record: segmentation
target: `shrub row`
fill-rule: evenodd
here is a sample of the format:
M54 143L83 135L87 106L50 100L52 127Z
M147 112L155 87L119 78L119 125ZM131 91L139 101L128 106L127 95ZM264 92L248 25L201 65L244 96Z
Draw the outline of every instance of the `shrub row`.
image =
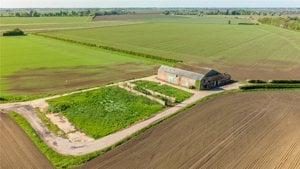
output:
M300 84L272 84L268 83L270 84L258 84L252 85L240 86L240 89L244 90L259 89L290 89L295 88L293 89L299 88L300 90Z
M8 31L3 33L3 36L20 36L25 35L23 31L18 28L15 29L11 31Z
M257 23L238 23L238 25L260 25Z
M37 35L49 38L60 40L64 41L69 42L80 44L93 47L96 47L112 51L124 53L138 56L147 58L152 59L169 62L172 63L176 63L181 62L183 61L175 59L167 58L166 58L149 54L142 53L118 48L106 46L94 44L93 43L81 42L69 39L62 38L58 37L51 36L43 34L34 34Z
M260 80L247 80L248 83L268 83L266 81Z
M255 83L253 84L258 83L262 84L261 83L277 84L300 84L300 80L270 80L268 81L252 79L251 80L247 80L248 83Z
M270 83L277 84L300 84L300 80L271 80Z

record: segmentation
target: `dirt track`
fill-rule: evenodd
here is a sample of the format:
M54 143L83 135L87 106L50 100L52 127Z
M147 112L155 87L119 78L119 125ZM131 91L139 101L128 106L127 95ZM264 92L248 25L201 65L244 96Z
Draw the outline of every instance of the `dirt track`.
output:
M296 169L300 168L300 91L270 91L268 92L250 92L225 95L221 96L198 105L148 130L143 134L137 137L109 152L96 158L85 164L82 168L148 168L194 168L217 169L229 168L240 169L247 168L256 169L285 168Z
M47 159L38 149L21 129L11 120L9 118L6 114L0 113L0 122L1 136L0 143L1 147L0 152L0 168L7 169L14 169L18 168L31 169L42 169L40 168L47 169L52 168L51 164Z

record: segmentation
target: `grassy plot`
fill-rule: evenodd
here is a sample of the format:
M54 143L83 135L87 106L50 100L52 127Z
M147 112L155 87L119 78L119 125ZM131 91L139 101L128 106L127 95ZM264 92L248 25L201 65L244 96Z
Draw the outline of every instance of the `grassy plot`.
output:
M137 91L140 87L140 89L148 89L162 94L168 96L172 97L176 99L176 102L181 102L188 98L192 96L192 94L182 90L164 84L162 85L156 82L140 80L138 81L133 82L137 87Z
M76 41L91 43L139 52L146 53L158 56L182 60L187 63L196 64L226 71L232 74L234 78L240 79L255 78L296 78L297 73L290 73L296 70L299 72L300 54L300 33L265 25L243 25L205 24L183 23L179 21L176 23L152 23L105 28L98 28L83 30L73 30L57 31L46 33L42 33L51 36L75 40ZM273 76L273 69L276 69L278 73Z
M139 120L146 118L164 108L165 107L142 96L138 96L123 89L116 87L106 87L97 90L85 92L54 99L48 101L49 105L49 111L54 112L60 112L73 124L78 128L94 138L99 138L119 130Z
M85 30L71 30L51 32L45 34L53 36L63 37L79 41L88 42L127 49L178 59L188 62L203 61L212 61L216 59L224 59L228 61L240 63L242 62L253 63L264 58L279 60L299 61L300 36L298 32L292 32L267 26L247 25L227 25L205 24L162 23L150 23L146 24L132 25L118 27L89 29Z
M0 37L1 62L0 80L0 89L2 101L19 100L24 100L34 98L42 95L46 95L64 91L109 83L153 74L156 66L160 65L162 62L151 59L143 58L137 56L104 50L97 48L87 47L83 45L75 44L32 35L21 37Z

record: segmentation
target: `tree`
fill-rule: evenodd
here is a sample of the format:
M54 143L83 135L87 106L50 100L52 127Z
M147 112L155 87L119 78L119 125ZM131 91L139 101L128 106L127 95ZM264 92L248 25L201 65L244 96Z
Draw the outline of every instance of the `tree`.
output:
M3 36L16 36L25 35L23 31L18 28L15 29L11 31L8 31L3 33Z
M231 24L231 20L228 20L228 24Z

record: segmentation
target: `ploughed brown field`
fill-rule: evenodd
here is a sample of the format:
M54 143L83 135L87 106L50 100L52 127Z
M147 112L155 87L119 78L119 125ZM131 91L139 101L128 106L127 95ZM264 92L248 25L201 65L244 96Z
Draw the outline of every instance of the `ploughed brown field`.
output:
M0 152L0 168L3 169L49 169L53 168L50 163L44 155L38 149L18 125L10 119L7 115L0 112L0 126L1 132L0 143L1 147Z
M300 169L300 91L269 91L267 92L249 92L230 94L220 96L197 105L190 109L148 130L141 135L118 147L86 163L80 168L114 168L112 169L125 168L131 169L140 168L188 168L221 169L227 168L234 169L269 169L273 168L296 169Z

